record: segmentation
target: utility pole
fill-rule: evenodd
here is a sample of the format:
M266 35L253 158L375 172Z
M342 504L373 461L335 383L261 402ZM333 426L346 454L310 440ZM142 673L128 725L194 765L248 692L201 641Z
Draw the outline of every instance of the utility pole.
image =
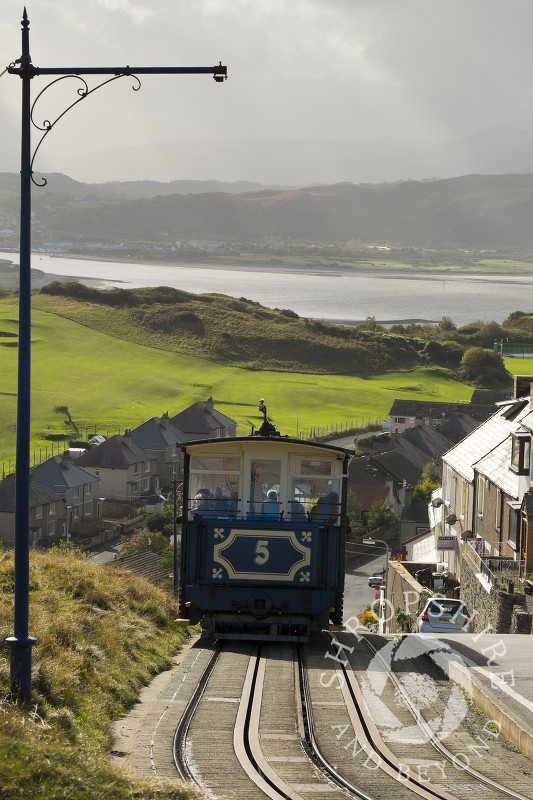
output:
M28 703L31 695L31 676L32 648L37 640L29 635L29 529L31 358L31 184L46 186L46 180L39 184L33 179L33 165L36 154L44 139L62 117L76 104L98 89L119 78L129 76L135 83L132 88L136 91L142 87L138 75L211 74L218 84L227 78L227 67L220 64L214 67L102 67L40 68L32 65L29 44L29 21L24 7L22 23L22 56L8 66L7 72L20 78L22 83L21 159L20 241L19 322L15 493L15 546L14 636L5 639L10 647L10 664L11 696L22 704ZM52 122L47 120L41 125L36 124L33 118L36 103L48 88L57 82L70 78L82 83L77 90L77 99ZM30 88L32 79L39 76L58 76L41 91L32 105ZM111 76L90 90L82 75L106 75ZM31 125L44 133L31 156Z

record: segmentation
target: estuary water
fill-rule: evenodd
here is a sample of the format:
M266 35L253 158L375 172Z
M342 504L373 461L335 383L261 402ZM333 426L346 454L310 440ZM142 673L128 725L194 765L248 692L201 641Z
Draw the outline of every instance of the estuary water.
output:
M36 253L32 257L32 267L45 273L44 279L33 282L34 289L54 280L76 280L101 288L120 287L127 288L167 285L197 294L214 292L251 299L271 308L293 309L299 316L347 324L361 321L372 315L380 322L437 321L446 314L459 326L475 320L502 322L513 310L533 311L533 275L482 275L380 272L352 272L340 269L292 268L273 266L254 268L239 265L191 264L168 265L49 256ZM0 258L6 258L18 263L18 253L0 253Z

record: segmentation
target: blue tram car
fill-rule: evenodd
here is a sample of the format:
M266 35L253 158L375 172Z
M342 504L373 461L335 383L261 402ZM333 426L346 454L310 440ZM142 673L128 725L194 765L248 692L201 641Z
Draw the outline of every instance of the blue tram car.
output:
M193 624L201 622L205 634L228 639L267 639L279 641L306 641L311 633L342 623L343 607L347 468L351 454L342 448L281 436L266 416L266 407L259 405L265 416L264 424L251 436L194 441L184 445L184 487L182 529L181 588L181 614Z

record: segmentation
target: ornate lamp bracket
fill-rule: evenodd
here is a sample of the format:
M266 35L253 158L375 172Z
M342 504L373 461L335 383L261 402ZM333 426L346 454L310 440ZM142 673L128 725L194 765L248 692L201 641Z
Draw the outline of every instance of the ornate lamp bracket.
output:
M58 78L47 85L37 96L32 105L30 113L30 119L32 124L35 128L43 133L35 149L31 158L30 169L30 176L34 185L42 188L47 185L47 181L43 176L40 182L34 178L34 172L33 168L35 159L40 148L45 138L62 118L73 108L80 102L99 89L121 78L130 77L136 82L132 86L132 91L139 91L142 85L140 79L133 73L125 72L113 76L90 89L85 79L78 75L65 75ZM48 90L58 83L68 79L74 79L81 82L82 86L79 86L76 91L78 98L73 102L52 121L45 119L40 125L35 119L34 114L36 106L39 101Z

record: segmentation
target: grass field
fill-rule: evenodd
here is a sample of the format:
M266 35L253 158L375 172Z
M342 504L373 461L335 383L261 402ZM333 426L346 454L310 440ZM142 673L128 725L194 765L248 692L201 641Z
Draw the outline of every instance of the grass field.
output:
M423 368L368 377L253 371L220 365L204 360L130 343L91 329L54 314L34 309L32 330L32 416L31 447L39 461L52 446L45 436L66 432L73 438L85 438L87 429L112 434L127 427L134 427L152 416L158 416L165 410L174 415L194 402L213 396L217 409L238 421L240 434L249 432L251 423L257 424L262 418L257 408L257 400L264 396L270 416L282 433L291 435L314 428L366 424L385 417L395 397L464 402L469 399L472 389L455 381L443 369ZM0 466L14 458L15 446L17 347L16 338L2 337L0 341L0 413L3 423L0 429ZM17 306L14 300L0 301L0 331L17 333ZM53 413L56 406L67 406L79 432L65 424L64 414Z

